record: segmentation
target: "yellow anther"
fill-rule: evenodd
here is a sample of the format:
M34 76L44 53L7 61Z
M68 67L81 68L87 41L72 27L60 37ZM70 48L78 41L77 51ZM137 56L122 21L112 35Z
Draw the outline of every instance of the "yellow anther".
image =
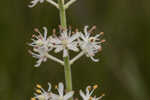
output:
M89 86L88 88L89 92L91 89Z
M37 100L35 98L31 98L31 100Z
M41 92L41 90L37 89L36 92L40 94Z
M59 86L55 85L55 89L59 88L57 87Z
M104 92L101 96L105 96Z
M94 85L93 87L94 89L98 88L98 85Z
M92 100L92 97L90 96L89 100Z
M38 88L42 88L42 86L38 84L35 86Z

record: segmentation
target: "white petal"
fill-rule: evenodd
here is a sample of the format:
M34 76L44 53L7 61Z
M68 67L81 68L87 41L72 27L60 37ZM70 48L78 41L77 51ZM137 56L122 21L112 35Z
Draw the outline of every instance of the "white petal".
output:
M63 96L64 91L64 87L63 83L59 83L58 86L58 91L60 96Z
M73 51L78 52L79 50L77 47L78 42L73 42L69 44L68 47L69 49Z
M67 41L71 42L79 38L80 34L79 33L77 33L73 35L69 38L69 40Z
M63 51L63 57L67 57L68 55L68 51L69 50L65 49Z
M49 94L51 95L52 100L58 100L59 97L60 96L53 93Z
M57 53L63 50L63 46L61 45L57 45L55 51L53 52Z
M45 27L43 27L44 31L44 38L46 41L47 35L47 28Z
M49 93L51 90L51 85L48 81L48 87L49 85L48 90Z
M64 100L67 100L73 96L74 92L72 91L67 93L66 93L64 97Z
M84 100L86 97L82 90L78 91L80 92L80 95Z
M39 67L42 62L42 59L40 59L38 60L36 65L33 66L38 67Z
M87 32L88 26L85 26L84 28L84 32L87 37L88 30Z
M99 62L99 59L96 59L91 56L90 58L95 62Z
M91 87L92 86L87 86L86 91L86 96L90 94L89 90Z

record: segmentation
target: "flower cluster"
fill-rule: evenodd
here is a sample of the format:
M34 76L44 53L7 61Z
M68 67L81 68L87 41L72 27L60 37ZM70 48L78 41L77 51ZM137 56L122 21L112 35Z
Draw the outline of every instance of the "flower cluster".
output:
M85 26L84 28L84 32L80 32L76 29L73 33L71 29L63 29L60 25L58 36L55 34L57 34L55 28L53 31L53 35L47 36L47 28L45 27L43 27L44 33L44 37L42 34L38 29L34 29L34 31L38 33L38 35L34 35L32 36L32 40L33 42L29 44L29 45L33 47L33 52L31 51L29 51L31 55L37 59L38 59L37 64L35 65L36 67L40 66L41 63L44 62L49 58L61 64L63 64L63 61L49 54L49 51L54 50L55 53L63 52L63 57L65 57L69 56L69 51L79 52L81 49L81 52L75 57L70 61L71 64L82 56L85 55L88 57L89 57L95 62L99 61L99 60L94 58L95 54L101 51L102 49L102 48L101 44L106 41L104 40L100 40L100 36L103 35L103 32L100 33L93 36L93 31L96 27L94 26L90 29L88 31L88 26Z
M41 85L37 84L36 86L37 90L36 88L36 93L34 93L35 96L30 99L33 100L68 100L73 97L74 93L74 91L66 92L65 94L64 87L63 83L59 83L58 86L56 84L55 88L58 92L58 94L52 92L51 89L51 85L49 82L48 84L49 87L47 91L44 90ZM103 93L101 96L97 97L96 96L92 97L92 95L94 91L98 86L99 85L94 85L92 90L91 86L87 86L86 90L86 94L85 95L81 89L80 92L80 96L81 96L83 100L98 100L103 99L101 98L105 95Z

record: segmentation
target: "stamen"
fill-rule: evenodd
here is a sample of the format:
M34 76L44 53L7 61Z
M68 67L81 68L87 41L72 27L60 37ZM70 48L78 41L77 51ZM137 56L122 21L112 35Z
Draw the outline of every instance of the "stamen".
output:
M42 93L41 90L37 89L36 92L40 94Z
M52 32L53 33L52 36L55 37L56 37L56 29L53 29Z
M102 43L106 42L106 40L102 39L104 40L99 41Z
M60 30L61 31L63 31L67 29L65 28L64 28L60 25L58 26Z
M100 35L104 35L104 32L100 32Z
M90 91L91 89L89 86L88 90Z
M35 36L35 34L33 34L32 37L33 39Z
M94 89L98 88L98 85L94 85L93 88Z
M42 88L42 86L38 84L35 86L40 89Z
M79 29L75 29L75 33L80 31L79 30Z
M55 36L56 33L56 29L53 29L52 32Z
M96 29L96 25L94 25L88 32L90 33L94 30Z
M90 95L89 100L92 100L92 97Z
M40 32L38 28L34 28L34 31L38 33Z
M55 85L55 89L58 89L58 87L59 86Z
M105 93L104 93L100 96L105 96Z
M100 53L102 51L102 47L101 46L98 50Z
M58 26L61 32L63 29L61 25Z
M31 98L31 100L37 100L35 98Z
M72 28L73 27L69 26L69 30L72 30Z

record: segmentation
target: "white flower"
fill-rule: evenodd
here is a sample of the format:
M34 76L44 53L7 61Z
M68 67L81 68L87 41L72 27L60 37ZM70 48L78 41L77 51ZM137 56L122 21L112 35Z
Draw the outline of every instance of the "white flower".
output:
M50 50L52 50L52 45L49 41L49 39L47 39L47 28L45 27L43 27L44 31L44 36L42 36L42 35L38 29L36 29L34 30L40 34L38 36L34 35L33 36L32 42L33 40L33 42L29 44L29 45L33 47L33 49L34 52L31 51L29 51L30 54L37 59L38 59L37 64L34 66L36 67L40 66L41 63L46 61L47 59L47 55ZM36 52L37 53L33 53L35 52Z
M99 100L103 98L104 94L102 96L96 97L97 96L91 97L91 99L89 100Z
M77 52L80 50L76 47L78 46L78 42L75 40L77 40L79 36L79 32L75 33L76 34L71 35L71 31L68 32L67 30L64 30L60 32L60 36L58 37L54 36L56 37L50 39L51 43L54 44L55 49L54 52L57 53L61 51L63 51L63 57L69 56L68 55L68 50L71 50Z
M67 92L69 93L64 94L64 87L63 83L59 83L58 86L58 88L56 87L58 91L59 95L51 93L53 94L51 94L52 100L68 100L73 96L74 92L73 91Z
M84 34L82 33L80 34L81 40L79 40L79 44L81 49L82 49L82 52L83 50L87 57L90 57L93 61L98 62L99 60L98 59L94 59L95 54L100 51L102 50L101 43L105 41L103 39L101 42L99 37L104 33L102 31L101 33L94 36L91 36L92 29L93 31L96 27L95 26L91 28L88 32L88 26L85 26L84 30Z
M83 100L100 100L104 95L104 94L101 96L97 98L95 97L97 96L92 97L92 95L94 91L98 86L99 85L94 85L92 90L91 86L87 86L85 95L84 93L81 89L80 92L80 96L81 96Z
M35 100L38 99L38 100L49 100L51 98L51 93L50 92L51 91L51 84L49 82L48 85L49 86L47 91L44 90L41 85L38 84L36 86L39 89L36 89L36 91L37 93L34 93L35 97L31 98L31 100ZM37 94L38 93L38 94Z
M31 0L31 5L29 5L27 6L31 8L34 7L38 2L42 3L45 1L43 0L33 0L32 2Z

